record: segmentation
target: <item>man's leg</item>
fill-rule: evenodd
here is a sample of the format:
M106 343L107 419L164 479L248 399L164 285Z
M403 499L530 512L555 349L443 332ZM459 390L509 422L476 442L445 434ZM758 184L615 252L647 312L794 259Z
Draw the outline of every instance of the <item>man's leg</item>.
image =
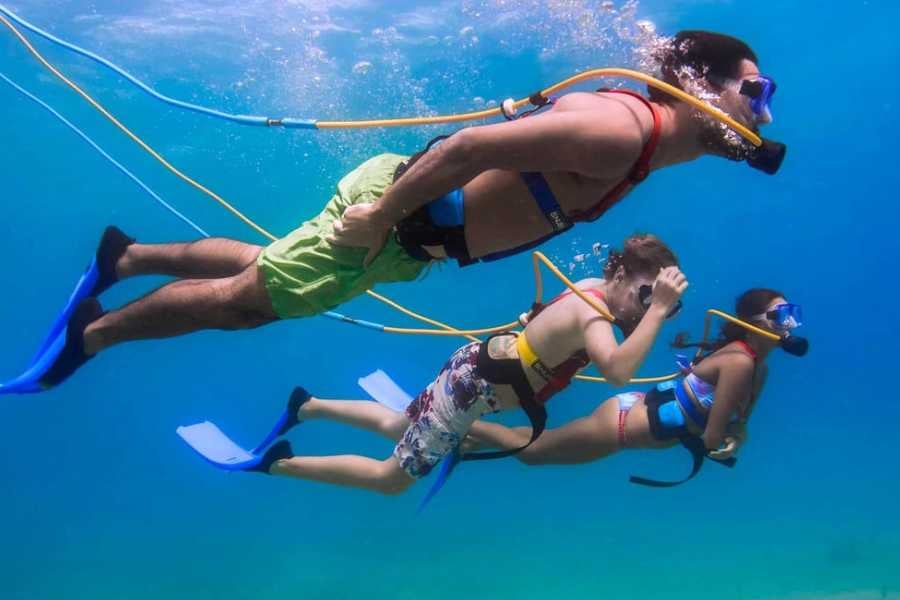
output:
M311 457L295 456L274 461L269 469L271 475L281 475L339 485L360 488L391 495L403 493L415 480L402 469L394 456L382 461L356 455L341 455L337 456Z
M232 330L252 328L277 320L257 266L254 263L235 276L215 279L185 279L173 282L117 310L107 313L87 326L84 331L84 352L93 355L120 342L171 337L206 329L219 329Z
M141 275L157 274L187 279L201 279L231 277L241 273L254 263L263 247L225 238L209 238L187 243L149 244L134 243L128 246L115 265L115 272L119 279Z

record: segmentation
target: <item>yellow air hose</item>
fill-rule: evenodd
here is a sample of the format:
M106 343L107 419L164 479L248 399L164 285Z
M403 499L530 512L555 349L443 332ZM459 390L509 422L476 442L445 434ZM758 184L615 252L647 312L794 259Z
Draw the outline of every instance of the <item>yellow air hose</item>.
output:
M639 81L668 94L686 103L729 127L756 147L762 146L762 140L758 135L720 110L672 85L640 72L622 68L597 68L580 73L541 91L540 95L545 97L584 81L592 79L617 77ZM319 129L342 129L426 125L456 123L502 116L501 107L452 115L383 119L330 121L316 121L315 125ZM514 102L513 106L517 109L526 106L532 101L528 98L524 98Z

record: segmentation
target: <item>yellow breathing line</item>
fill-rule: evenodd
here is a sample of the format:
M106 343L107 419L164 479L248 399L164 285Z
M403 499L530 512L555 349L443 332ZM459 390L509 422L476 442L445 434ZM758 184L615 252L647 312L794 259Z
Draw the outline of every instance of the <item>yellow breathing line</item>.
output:
M688 104L718 121L726 125L756 147L762 146L762 140L757 134L719 109L710 105L678 88L638 71L621 68L598 68L582 72L541 91L539 95L547 97L561 90L590 79L617 77L635 80L660 90ZM316 127L320 129L338 129L384 127L454 123L490 118L503 115L502 109L498 107L479 111L451 115L386 119L331 121L316 121ZM531 103L529 98L524 98L513 102L516 110Z
M774 341L781 341L781 336L740 319L722 311L714 309L708 309L705 324L703 340L708 339L712 317L716 316L740 326L751 332Z
M161 155L125 126L101 105L76 84L70 80L43 57L6 17L0 14L0 22L6 25L35 58L53 74L82 97L105 117L142 148L171 172L184 181L215 200L235 216L263 236L274 242L277 238L255 223L220 196L176 168Z
M179 178L216 201L230 212L265 238L274 241L279 239L249 218L216 193L176 168L160 154L124 125L98 102L46 60L6 17L0 14L0 20L42 65L85 100L163 166ZM607 68L587 71L560 82L540 93L545 96L589 78L616 76L635 79L662 90L706 113L732 128L754 145L759 146L762 142L754 133L719 110L670 85L642 73L625 69ZM462 330L417 313L371 290L366 290L368 295L413 318L440 328L440 330L384 327L384 331L388 333L462 336L474 341L480 341L474 336L508 331L519 325L517 321L490 328ZM322 121L315 124L322 129L376 127L446 123L481 119L500 115L502 111L498 108L483 111L438 117L357 121ZM611 322L615 319L608 311L580 290L548 259L541 252L533 252L536 287L536 303L540 302L543 289L540 267L541 262L575 294ZM733 321L761 335L778 339L775 335L721 312L709 309L704 340L708 334L711 314ZM648 383L668 380L677 377L679 372L664 376L632 379L631 383ZM579 375L576 379L595 382L605 382L605 378ZM529 98L514 102L516 109L529 103Z

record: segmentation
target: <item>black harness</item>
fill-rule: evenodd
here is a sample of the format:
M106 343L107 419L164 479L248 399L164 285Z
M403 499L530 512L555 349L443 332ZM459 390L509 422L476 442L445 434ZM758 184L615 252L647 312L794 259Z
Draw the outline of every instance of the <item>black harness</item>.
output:
M708 458L724 466L731 468L735 466L737 459L733 457L725 459L717 459L710 457L701 437L692 433L685 427L674 428L665 426L660 422L659 409L662 404L675 400L674 390L659 391L655 386L645 397L650 430L654 438L662 441L677 439L684 448L692 455L692 467L690 472L685 478L675 481L662 481L636 476L630 476L629 481L635 484L658 488L664 488L673 487L687 482L697 475L702 468L705 459Z
M491 358L488 348L490 340L501 335L510 335L505 333L492 336L481 344L476 361L476 369L479 376L493 384L503 384L510 385L518 396L520 405L530 421L532 432L529 441L524 445L518 448L508 450L468 453L461 456L462 460L485 460L509 457L520 452L529 446L539 437L546 427L547 415L544 405L538 401L532 388L528 381L519 359L503 358Z
M469 255L462 225L450 227L435 225L428 211L428 206L424 205L397 223L394 229L394 236L397 243L413 258L427 262L435 259L422 246L442 246L449 257L458 261L461 267L478 262ZM417 161L437 143L451 136L442 135L430 140L424 149L411 156L409 160L398 165L393 176L394 183L401 178Z

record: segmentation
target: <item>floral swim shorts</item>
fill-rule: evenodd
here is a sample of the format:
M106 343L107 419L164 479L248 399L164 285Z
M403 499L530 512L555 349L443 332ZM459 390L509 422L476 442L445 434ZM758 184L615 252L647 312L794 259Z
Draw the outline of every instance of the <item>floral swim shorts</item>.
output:
M421 478L428 474L434 466L459 445L473 423L484 414L498 412L498 404L493 386L477 374L476 364L481 342L473 342L457 350L449 359L433 382L413 400L405 412L411 423L392 453L399 461L402 468L413 478Z

